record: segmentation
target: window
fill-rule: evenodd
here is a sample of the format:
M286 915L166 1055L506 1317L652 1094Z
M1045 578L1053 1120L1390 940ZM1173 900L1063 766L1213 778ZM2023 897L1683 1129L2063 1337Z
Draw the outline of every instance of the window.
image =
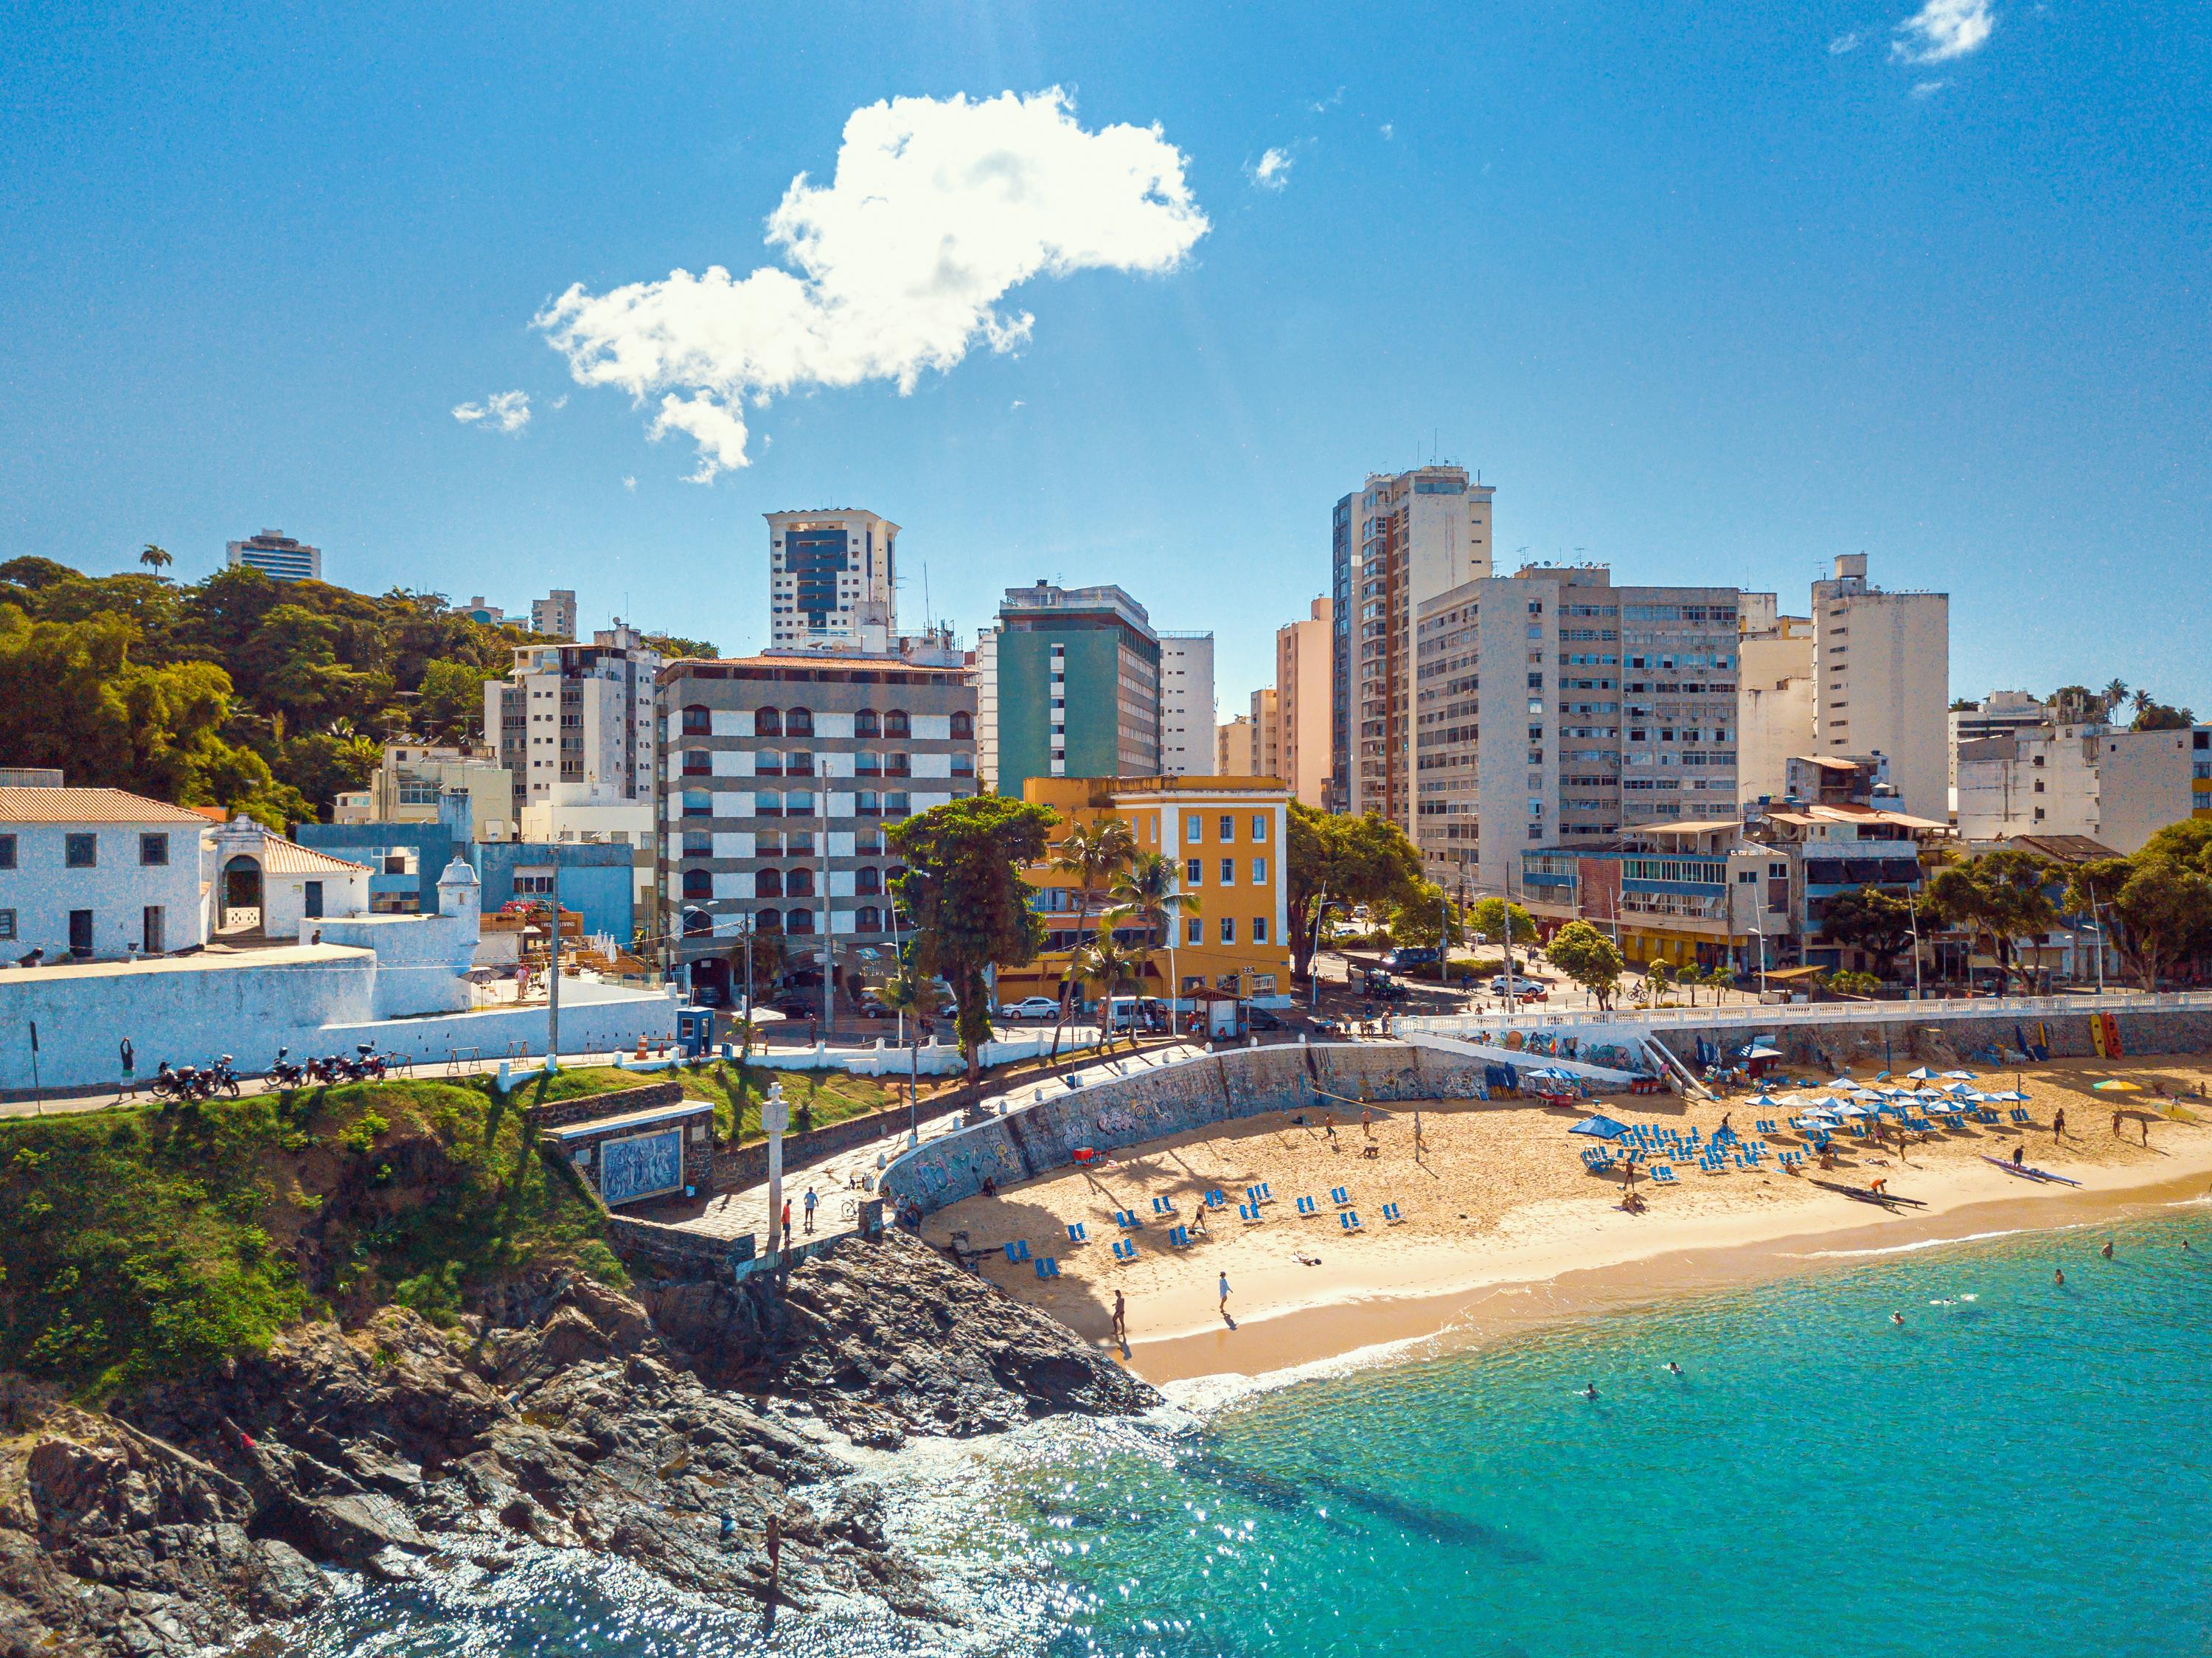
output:
M711 733L711 711L704 705L686 705L682 711L681 724L681 734L686 735L704 735Z
M759 898L781 898L783 894L781 871L774 869L758 870L755 875L755 897Z
M884 930L881 911L876 905L862 905L856 911L855 930L865 934L879 932Z
M777 933L782 931L782 917L781 911L773 909L759 911L753 917L753 924L756 930L763 932Z
M704 818L712 816L712 796L705 791L686 790L683 796L682 815L686 818Z
M65 865L70 868L96 868L96 834L89 832L78 833L73 832L65 835Z
M974 722L972 715L965 710L957 710L951 716L950 730L951 738L955 740L969 740L974 737Z
M1218 820L1218 838L1224 844L1229 844L1234 840L1234 817L1230 814L1222 814Z
M786 932L794 935L811 935L813 931L813 912L804 909L793 909L787 913Z
M975 756L963 752L956 753L951 757L951 775L955 777L973 777L975 774Z
M17 840L14 834L0 835L0 869L15 869L17 866Z
M1200 946L1203 942L1203 923L1199 918L1192 917L1186 920L1186 933L1185 942L1191 946Z
M884 735L888 738L907 738L911 735L910 721L906 711L900 710L887 710L884 716Z
M685 832L682 838L682 856L688 858L704 858L713 856L713 842L710 834L696 832Z
M1268 823L1268 815L1264 814L1254 814L1251 821L1251 840L1256 844L1263 844L1267 840Z
M1188 886L1195 887L1202 885L1202 860L1194 857L1186 860L1185 871L1185 881Z
M1266 857L1256 857L1252 860L1252 883L1256 886L1264 886L1267 880L1267 864Z
M0 942L14 942L17 937L16 911L12 909L0 909Z
M811 815L814 810L814 797L810 792L791 791L784 795L784 808L787 815L801 816Z
M902 819L908 816L911 811L910 796L907 792L887 792L884 796L884 815L889 818Z
M70 911L69 922L70 947L72 955L90 956L94 947L94 911L88 909Z
M876 792L864 790L857 793L855 799L855 811L857 815L863 817L877 817L881 815L882 810L880 797Z
M1218 942L1223 945L1232 945L1236 943L1236 920L1232 917L1222 917L1219 921Z
M1186 814L1185 839L1193 844L1201 843L1203 838L1202 818L1200 814L1194 813Z
M815 896L814 873L811 868L801 866L789 871L786 880L785 896L793 898Z
M812 736L811 709L796 707L787 710L785 714L785 735L791 736Z
M167 866L169 861L169 836L166 833L143 833L140 837L140 860L142 866Z
M1227 887L1236 885L1235 862L1232 858L1219 859L1219 886Z
M711 759L708 751L693 749L683 753L682 774L686 777L711 775Z
M854 734L855 737L872 738L880 735L880 720L876 711L871 709L862 709L856 713L854 718Z
M759 736L779 736L782 735L781 717L778 710L765 707L755 710L755 735Z
M143 949L147 954L159 954L164 951L164 909L159 905L148 905L143 908L142 917L142 930Z
M1265 944L1267 941L1267 920L1264 917L1255 917L1252 923L1253 942L1256 944Z
M712 876L708 871L702 869L688 869L682 874L681 897L689 899L705 899L713 898Z

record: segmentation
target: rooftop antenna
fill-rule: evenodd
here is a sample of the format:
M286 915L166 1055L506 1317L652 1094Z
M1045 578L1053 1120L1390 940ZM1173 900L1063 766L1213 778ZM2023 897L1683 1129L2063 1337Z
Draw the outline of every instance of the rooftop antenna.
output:
M925 560L922 568L925 598L924 612L925 622L924 632L927 633L934 625L929 597L927 567Z

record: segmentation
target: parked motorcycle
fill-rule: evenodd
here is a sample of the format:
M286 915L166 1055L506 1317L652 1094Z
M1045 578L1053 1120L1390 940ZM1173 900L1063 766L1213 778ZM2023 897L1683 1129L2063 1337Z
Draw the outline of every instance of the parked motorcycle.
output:
M289 1062L289 1047L281 1047L270 1069L269 1077L279 1089L293 1089L305 1085L308 1078L307 1065Z

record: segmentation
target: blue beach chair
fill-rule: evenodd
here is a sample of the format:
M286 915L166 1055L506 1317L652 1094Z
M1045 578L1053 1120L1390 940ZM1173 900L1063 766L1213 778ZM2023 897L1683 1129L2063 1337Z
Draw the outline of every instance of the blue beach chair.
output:
M1054 1258L1040 1257L1035 1259L1034 1265L1036 1276L1041 1279L1055 1278L1060 1276L1060 1270Z
M1183 1249L1190 1247L1191 1240L1187 1225L1178 1225L1171 1228L1168 1235L1171 1246L1178 1249Z
M1004 1245L1005 1254L1009 1262L1018 1264L1031 1258L1027 1240L1018 1240Z
M1340 1186L1331 1190L1329 1195L1332 1204L1340 1209L1348 1207L1352 1203L1346 1187Z
M1117 1225L1124 1230L1140 1229L1141 1222L1133 1211L1125 1210L1115 1213L1115 1219Z
M1295 1200L1296 1211L1302 1216L1311 1217L1318 1213L1316 1202L1310 1196L1301 1196Z
M1163 1196L1152 1198L1152 1211L1157 1216L1169 1216L1176 1212L1175 1206L1170 1199Z
M1070 1244L1079 1245L1088 1242L1085 1223L1079 1222L1067 1223L1066 1229Z
M1677 1184L1677 1179L1672 1167L1667 1164L1657 1164L1653 1166L1650 1172L1652 1179L1657 1184Z
M1204 1201L1206 1208L1218 1210L1228 1207L1228 1201L1224 1192L1219 1189L1212 1189L1206 1194Z
M1342 1231L1346 1234L1364 1230L1355 1210L1347 1209L1340 1212L1339 1217Z
M1259 1223L1263 1218L1260 1207L1257 1204L1244 1204L1237 1206L1237 1213L1240 1219L1248 1225Z
M1388 1223L1393 1225L1402 1223L1403 1218L1397 1204L1394 1201L1385 1203L1382 1207L1382 1214Z
M1117 1240L1113 1246L1114 1259L1125 1261L1135 1259L1138 1253L1138 1246L1133 1239Z

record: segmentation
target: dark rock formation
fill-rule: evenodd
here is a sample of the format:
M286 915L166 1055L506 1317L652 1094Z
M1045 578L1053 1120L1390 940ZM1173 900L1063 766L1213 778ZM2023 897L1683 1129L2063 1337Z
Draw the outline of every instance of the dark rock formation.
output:
M833 1481L846 1465L777 1419L779 1408L811 1409L859 1441L891 1446L912 1431L965 1435L991 1431L1051 1411L1134 1411L1157 1396L1069 1333L904 1236L806 1261L782 1285L655 1284L641 1303L588 1281L556 1278L502 1286L462 1331L441 1332L404 1309L386 1309L360 1330L310 1325L209 1378L151 1389L97 1414L70 1407L13 1378L1 1378L0 1561L0 1655L180 1654L313 1608L330 1594L329 1568L398 1579L460 1558L496 1570L519 1539L621 1556L684 1591L766 1600L765 1521L778 1515L784 1540L780 1599L802 1608L827 1594L866 1595L908 1617L945 1618L915 1562L889 1540L872 1490Z

